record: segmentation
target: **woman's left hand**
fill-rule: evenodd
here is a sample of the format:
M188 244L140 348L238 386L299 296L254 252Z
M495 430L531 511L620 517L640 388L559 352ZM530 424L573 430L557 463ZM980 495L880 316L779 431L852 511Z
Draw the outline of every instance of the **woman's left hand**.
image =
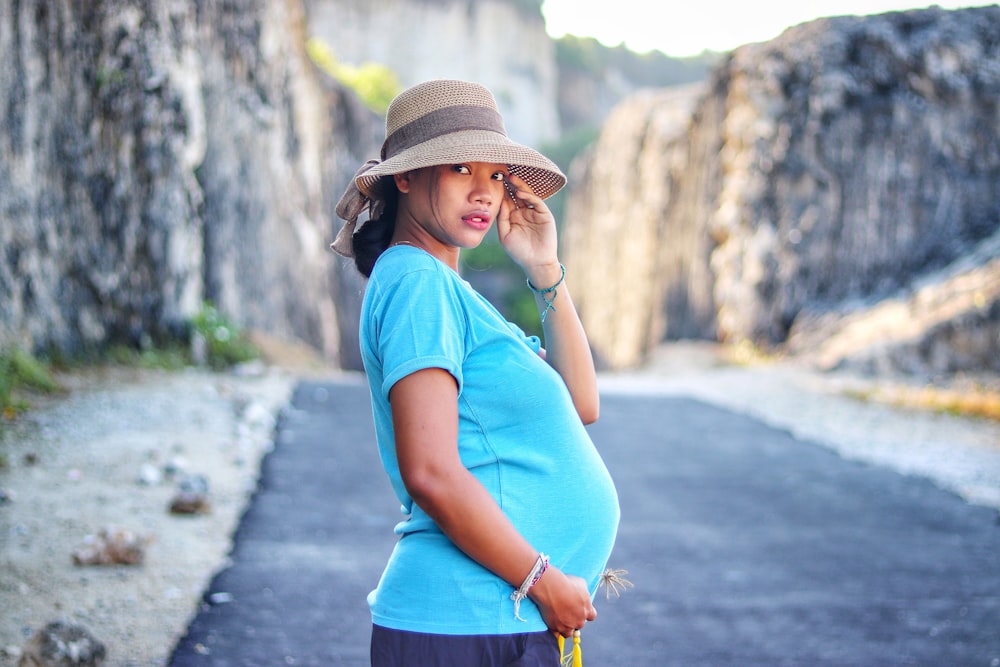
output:
M497 229L500 243L512 260L529 273L533 267L557 263L557 231L554 217L542 199L536 195L522 179L514 175L507 176L514 189L516 201L505 195L497 220Z

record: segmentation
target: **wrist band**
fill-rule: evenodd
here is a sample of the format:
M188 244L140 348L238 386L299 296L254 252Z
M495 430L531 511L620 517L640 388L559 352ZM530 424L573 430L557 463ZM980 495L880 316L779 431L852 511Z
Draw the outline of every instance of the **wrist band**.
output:
M544 324L547 314L550 310L555 311L556 309L553 304L557 296L557 288L564 282L566 274L566 270L564 265L560 263L561 275L558 281L550 287L540 289L534 286L528 278L527 285L533 292L540 295L543 300L547 305L541 314L541 320ZM548 294L551 294L551 298L549 298Z
M533 567L519 588L511 594L510 598L514 601L514 610L515 618L520 621L527 622L519 614L520 602L527 597L530 590L540 579L541 577L548 568L549 562L549 557L540 553Z

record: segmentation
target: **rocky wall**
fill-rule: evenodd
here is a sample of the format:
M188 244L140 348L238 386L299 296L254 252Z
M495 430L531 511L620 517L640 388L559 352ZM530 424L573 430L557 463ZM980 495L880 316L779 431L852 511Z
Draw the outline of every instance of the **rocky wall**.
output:
M774 41L739 48L717 70L685 122L656 123L678 104L669 96L637 96L607 123L598 147L576 172L587 175L572 190L567 219L570 256L583 269L599 252L614 259L615 270L603 265L588 280L601 282L601 292L582 296L581 311L598 355L617 367L640 364L652 343L668 338L705 337L780 348L801 316L825 311L862 310L882 300L908 294L979 247L1000 224L1000 6L951 11L936 8L877 16L824 19L793 28ZM1000 357L997 319L967 316L963 321L982 330ZM635 223L659 230L641 232L646 241L634 243ZM986 310L1000 294L985 292ZM616 165L611 176L600 165ZM674 260L653 260L674 253Z
M324 81L306 57L304 11L299 0L259 0L236 4L219 0L103 0L92 2L29 0L0 4L0 239L3 249L0 277L0 342L72 352L117 341L140 345L179 333L205 300L214 302L238 324L305 341L334 357L339 356L342 335L338 307L341 268L326 248L333 231L332 206L354 168L375 146L381 123L330 82Z

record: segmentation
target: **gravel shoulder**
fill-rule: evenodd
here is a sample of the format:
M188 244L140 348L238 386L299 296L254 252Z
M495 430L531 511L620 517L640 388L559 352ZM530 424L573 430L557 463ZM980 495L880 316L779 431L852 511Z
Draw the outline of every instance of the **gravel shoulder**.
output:
M83 624L108 646L107 666L163 666L194 614L211 577L226 565L233 533L255 487L262 458L271 446L276 417L288 401L297 378L293 372L271 369L244 375L189 371L179 373L127 370L93 372L59 379L71 390L64 396L45 400L0 434L0 489L11 496L0 507L0 667L14 666L29 635L50 621L64 619ZM747 367L729 365L713 346L666 347L643 372L601 375L601 390L609 393L686 395L761 419L798 437L833 448L846 457L930 478L973 503L1000 508L1000 423L903 410L847 398L843 392L867 382L859 378L815 373L790 365ZM70 556L86 537L113 525L150 538L143 563L138 565L76 566ZM205 475L209 484L210 513L184 516L167 511L177 488L177 477L149 478L150 467Z
M23 645L33 632L53 620L69 620L84 626L107 646L107 666L164 666L177 639L183 634L211 577L226 564L232 534L254 489L262 457L271 445L275 416L288 399L295 379L278 371L243 377L198 371L171 373L118 369L59 378L70 390L66 396L42 401L15 425L6 425L0 446L6 464L0 470L0 488L11 497L0 509L0 666L16 665ZM115 527L149 539L141 565L76 566L71 553L104 527ZM208 481L209 513L177 515L168 511L180 477L184 474L203 475ZM151 470L162 471L158 480Z

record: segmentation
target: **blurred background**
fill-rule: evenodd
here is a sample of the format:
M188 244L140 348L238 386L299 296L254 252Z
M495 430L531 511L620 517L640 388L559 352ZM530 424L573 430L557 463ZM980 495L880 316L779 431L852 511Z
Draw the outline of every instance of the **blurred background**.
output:
M821 369L845 368L928 379L1000 370L1000 7L898 2L698 3L697 12L668 3L582 3L565 0L271 0L176 2L109 0L73 4L31 0L0 5L0 349L7 364L22 354L55 362L120 355L226 364L291 344L334 367L358 369L357 318L363 283L351 265L327 249L340 224L332 209L356 167L380 151L385 107L401 88L432 77L478 80L494 91L513 139L539 148L564 168L571 184L551 201L562 228L562 253L599 366L608 371L642 368L661 345L680 340L709 341L766 355L790 356ZM525 329L538 332L537 310L518 273L492 240L464 257L463 275Z

